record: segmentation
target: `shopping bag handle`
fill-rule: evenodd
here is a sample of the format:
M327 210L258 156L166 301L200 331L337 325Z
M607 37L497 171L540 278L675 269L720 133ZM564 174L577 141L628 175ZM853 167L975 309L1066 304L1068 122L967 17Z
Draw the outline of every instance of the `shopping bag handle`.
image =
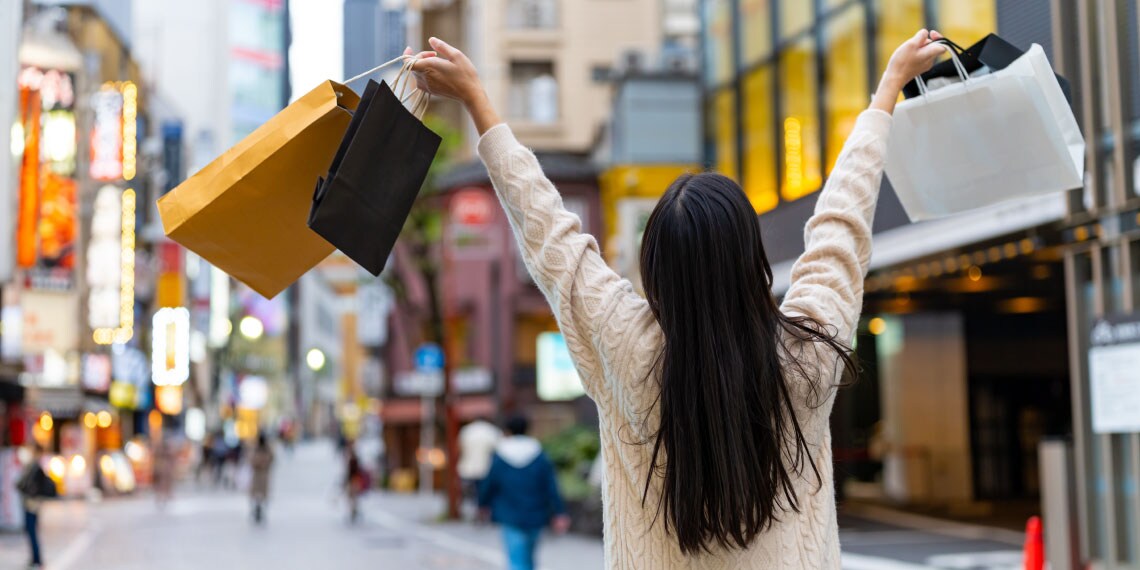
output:
M401 55L393 59L383 63L362 73L344 81L342 84L346 85L364 78L380 70L399 62L403 62L401 69L392 85L392 90L395 95L398 87L400 91L397 95L401 103L406 104L410 99L415 98L409 110L417 119L422 120L423 115L426 111L430 97L428 93L418 88L413 88L409 94L408 87L412 79L412 71L417 58L411 55Z
M969 81L969 75L959 57L959 52L963 51L960 46L949 40L945 39L940 39L932 43L938 43L944 46L950 55L959 76L963 82ZM915 77L916 84L921 95L924 96L929 92L921 74Z
M342 82L342 84L347 85L364 78L378 71L396 63L405 60L414 59L414 57L410 55L401 55L393 59L383 63L362 73Z
M422 120L422 117L427 108L430 97L427 92L417 87L412 88L409 94L408 89L414 80L413 69L416 59L409 57L404 63L399 73L393 82L392 88L394 94L399 87L398 99L403 103L415 98L409 110L418 119Z

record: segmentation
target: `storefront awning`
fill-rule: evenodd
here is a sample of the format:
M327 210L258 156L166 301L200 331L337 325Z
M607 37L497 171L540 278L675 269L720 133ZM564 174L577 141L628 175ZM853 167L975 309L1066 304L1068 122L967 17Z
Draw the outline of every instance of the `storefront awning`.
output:
M1065 194L1057 194L1007 202L972 212L941 219L905 225L873 235L873 252L870 267L871 271L892 266L916 259L1051 223L1063 219L1066 212ZM773 265L773 292L778 295L785 293L789 287L793 259Z
M23 400L25 395L25 390L22 385L12 382L0 380L0 401L9 402L19 402Z
M85 397L81 390L78 386L57 387L43 387L35 386L26 388L25 401L26 406L35 412L47 412L56 417L67 418L77 418L84 409Z

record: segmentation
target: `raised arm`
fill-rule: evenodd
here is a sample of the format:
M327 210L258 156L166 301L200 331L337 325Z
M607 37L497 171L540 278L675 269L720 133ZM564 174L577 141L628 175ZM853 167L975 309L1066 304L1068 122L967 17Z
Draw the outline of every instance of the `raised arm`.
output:
M872 241L871 228L886 158L887 142L891 128L891 114L903 86L914 77L930 68L944 48L932 42L942 37L937 33L921 30L894 52L868 110L861 114L838 159L818 200L814 213L805 226L805 251L793 265L790 285L782 307L785 312L809 316L826 326L835 327L839 340L850 340L861 310L864 278L869 268Z
M463 53L433 37L430 44L436 50L413 65L421 87L430 93L460 100L470 113L481 136L478 149L515 235L524 261L532 277L549 302L589 395L603 405L613 394L606 388L604 369L620 368L633 351L625 350L628 339L645 337L644 331L657 325L645 301L635 293L629 281L619 277L603 260L596 239L582 231L580 218L564 208L560 194L544 173L534 154L518 142L508 126L502 123L485 93L473 66Z

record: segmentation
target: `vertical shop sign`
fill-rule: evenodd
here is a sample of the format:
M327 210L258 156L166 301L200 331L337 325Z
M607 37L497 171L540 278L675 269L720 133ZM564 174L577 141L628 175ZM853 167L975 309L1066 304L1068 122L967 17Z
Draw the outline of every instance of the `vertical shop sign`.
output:
M17 122L17 84L19 68L17 56L21 38L22 2L0 2L0 154L0 185L0 204L15 204L14 187L11 182L17 180L14 170L19 165L6 157L21 155L24 142L21 123ZM15 266L14 249L10 240L0 245L0 283L7 283L13 278ZM10 207L0 208L0 236L15 236L14 213ZM3 505L0 505L0 527L4 527ZM0 500L3 496L3 488L0 482ZM10 148L13 155L7 155Z
M90 176L99 181L116 181L123 178L123 94L111 84L105 84L100 90L91 96L91 101L94 118L94 125L91 137Z

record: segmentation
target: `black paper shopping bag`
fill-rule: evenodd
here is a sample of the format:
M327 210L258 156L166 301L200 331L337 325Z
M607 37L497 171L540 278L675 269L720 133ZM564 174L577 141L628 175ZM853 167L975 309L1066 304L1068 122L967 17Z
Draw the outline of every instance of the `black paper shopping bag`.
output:
M939 40L957 53L967 72L972 76L984 67L994 70L1004 69L1027 52L1010 43L996 34L991 33L976 43L965 49L948 39ZM927 82L936 78L951 78L959 76L952 61L948 59L937 64L921 76ZM912 80L904 86L903 94L907 99L917 97L920 93L916 80ZM1070 82L1062 76L1055 74L1067 101L1072 102Z
M416 198L441 141L440 137L425 126L413 111L408 110L387 84L369 81L325 179L318 181L308 222L311 229L375 276L381 272ZM426 93L412 92L417 98L413 110L421 112L426 106Z

